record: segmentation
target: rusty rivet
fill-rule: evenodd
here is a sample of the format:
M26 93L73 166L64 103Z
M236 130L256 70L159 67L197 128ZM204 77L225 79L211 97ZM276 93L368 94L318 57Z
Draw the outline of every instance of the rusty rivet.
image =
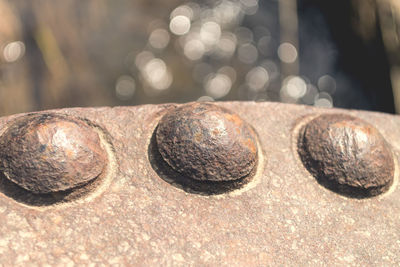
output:
M85 184L99 176L105 167L106 161L106 152L101 146L98 134L83 121L56 114L35 114L19 119L8 128L0 138L0 167L6 177L13 182L25 189L34 193L47 193L67 190Z
M226 109L212 104L204 103L189 103L175 109L167 113L160 121L156 133L156 142L160 153L169 166L179 173L189 178L200 181L208 181L217 182L238 180L250 174L255 167L258 157L255 133L248 124L237 115Z
M332 190L353 197L362 198L377 195L387 190L393 182L394 172L394 163L392 153L387 143L377 129L364 121L351 116L338 114L325 114L314 119L304 126L298 142L298 150L305 167L317 178L320 183Z

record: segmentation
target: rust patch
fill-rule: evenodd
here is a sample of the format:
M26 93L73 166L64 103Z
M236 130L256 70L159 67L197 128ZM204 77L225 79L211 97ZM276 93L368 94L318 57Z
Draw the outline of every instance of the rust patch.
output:
M225 116L227 120L234 123L235 124L239 127L241 127L243 124L243 120L236 114L226 114Z
M229 181L241 179L246 176L253 170L256 165L258 156L256 146L256 138L254 133L248 124L235 114L228 110L215 105L203 103L189 103L167 113L161 120L156 131L156 140L159 151L163 159L172 168L176 171L192 179L202 181ZM202 136L200 144L198 135Z
M84 185L99 176L105 167L107 159L106 153L101 146L98 134L82 121L55 114L36 114L26 116L12 124L0 138L0 169L8 179L21 187L33 193L42 194L67 190Z
M245 145L252 151L250 152L256 153L257 151L256 145L254 144L253 140L251 140L250 138L245 141Z
M361 198L374 196L387 191L394 179L394 163L392 153L382 135L371 125L357 118L348 115L334 114L328 114L317 117L304 126L298 140L298 151L305 167L314 175L321 184L334 191L352 197Z

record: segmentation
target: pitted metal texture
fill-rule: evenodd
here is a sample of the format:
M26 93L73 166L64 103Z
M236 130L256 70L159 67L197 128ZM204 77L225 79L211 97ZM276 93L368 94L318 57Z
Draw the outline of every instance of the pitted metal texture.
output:
M338 114L324 114L314 119L305 125L302 132L299 136L299 150L303 163L312 174L318 179L320 183L337 192L353 197L367 197L376 195L385 192L392 184L394 177L394 163L391 151L387 143L377 129L360 119L348 115Z
M23 117L12 124L2 136L0 140L0 168L6 177L23 188L34 193L47 193L67 190L85 184L98 177L102 172L106 163L105 151L101 146L98 134L82 121L67 117L51 114L36 114Z
M25 194L14 194L15 186L5 175L0 175L0 263L4 265L87 265L92 264L150 266L241 266L318 265L340 266L347 265L398 265L400 246L400 192L397 184L400 147L400 117L381 113L334 109L325 109L277 103L223 102L211 104L229 110L249 124L257 138L258 160L246 183L232 189L214 192L189 190L190 184L178 184L165 178L157 163L160 157L154 157L157 127L162 117L182 106L175 104L106 108L78 108L47 111L36 114L51 114L87 122L87 126L99 133L101 146L107 156L105 168L100 178L82 187L89 192L69 198L56 191L55 201L46 202L41 194L29 193L29 199L38 201L24 201ZM304 165L298 147L305 127L315 118L325 114L341 114L359 119L377 130L391 156L392 162L381 161L393 170L393 180L381 194L360 199L340 194L328 187L324 187ZM17 121L28 117L26 113L0 118L0 139L5 138ZM375 162L372 152L370 162ZM23 160L24 154L18 156Z
M158 148L164 160L174 169L180 173L192 179L203 181L224 181L237 180L250 174L255 167L257 162L257 146L255 134L249 125L236 114L228 110L212 104L202 103L190 103L172 110L163 116L156 130L156 139Z

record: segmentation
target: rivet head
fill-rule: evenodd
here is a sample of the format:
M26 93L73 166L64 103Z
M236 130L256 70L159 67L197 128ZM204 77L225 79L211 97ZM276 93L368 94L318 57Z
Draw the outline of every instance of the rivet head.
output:
M392 153L387 143L377 129L364 121L351 116L338 114L324 114L310 121L303 129L299 137L298 147L299 153L303 162L306 167L318 180L322 184L334 191L353 197L362 198L377 195L387 190L392 183L394 175L394 163Z
M3 134L0 139L0 167L6 177L21 187L31 192L40 194L68 190L85 184L99 176L105 167L107 158L105 150L101 146L99 135L87 124L80 120L61 115L51 114L34 114L16 120Z
M226 109L212 104L204 103L189 103L168 112L161 120L158 125L156 132L156 140L159 151L165 161L176 171L186 177L200 181L211 181L216 182L237 180L249 175L255 167L258 157L257 147L255 133L248 124L237 115Z

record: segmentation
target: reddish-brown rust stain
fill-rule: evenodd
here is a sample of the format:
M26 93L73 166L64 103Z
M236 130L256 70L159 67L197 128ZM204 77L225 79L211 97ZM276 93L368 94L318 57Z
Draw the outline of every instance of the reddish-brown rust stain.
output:
M322 184L332 190L342 194L358 198L374 196L386 191L393 182L394 174L394 162L391 151L387 143L377 129L363 120L348 115L336 114L326 114L318 117L309 122L302 130L298 140L298 150L304 165L318 180Z
M156 134L156 140L159 151L164 161L166 161L171 168L187 177L197 180L204 181L230 181L240 179L250 174L256 165L258 156L256 142L256 137L250 126L237 115L230 111L213 104L203 103L190 103L179 107L166 113L159 123ZM173 142L174 138L179 140L179 142Z
M197 142L201 142L203 138L202 134L199 132L198 132L194 134L194 140Z
M18 119L7 129L0 139L0 169L8 179L25 189L34 193L47 193L67 190L85 184L99 176L105 167L107 160L106 151L102 148L99 136L89 125L80 120L62 115L48 114L35 114Z
M337 128L345 128L350 129L354 131L361 131L366 134L369 135L376 131L373 127L369 125L363 126L358 125L354 124L351 120L349 121L341 121L333 124L332 127Z
M226 114L225 117L227 120L232 122L238 126L238 127L242 127L243 123L243 120L236 114Z
M216 129L215 128L212 132L213 135L216 136L220 135L220 130Z
M244 142L246 146L250 149L252 153L256 153L257 152L257 148L256 145L253 140L249 138L250 139L248 139Z

